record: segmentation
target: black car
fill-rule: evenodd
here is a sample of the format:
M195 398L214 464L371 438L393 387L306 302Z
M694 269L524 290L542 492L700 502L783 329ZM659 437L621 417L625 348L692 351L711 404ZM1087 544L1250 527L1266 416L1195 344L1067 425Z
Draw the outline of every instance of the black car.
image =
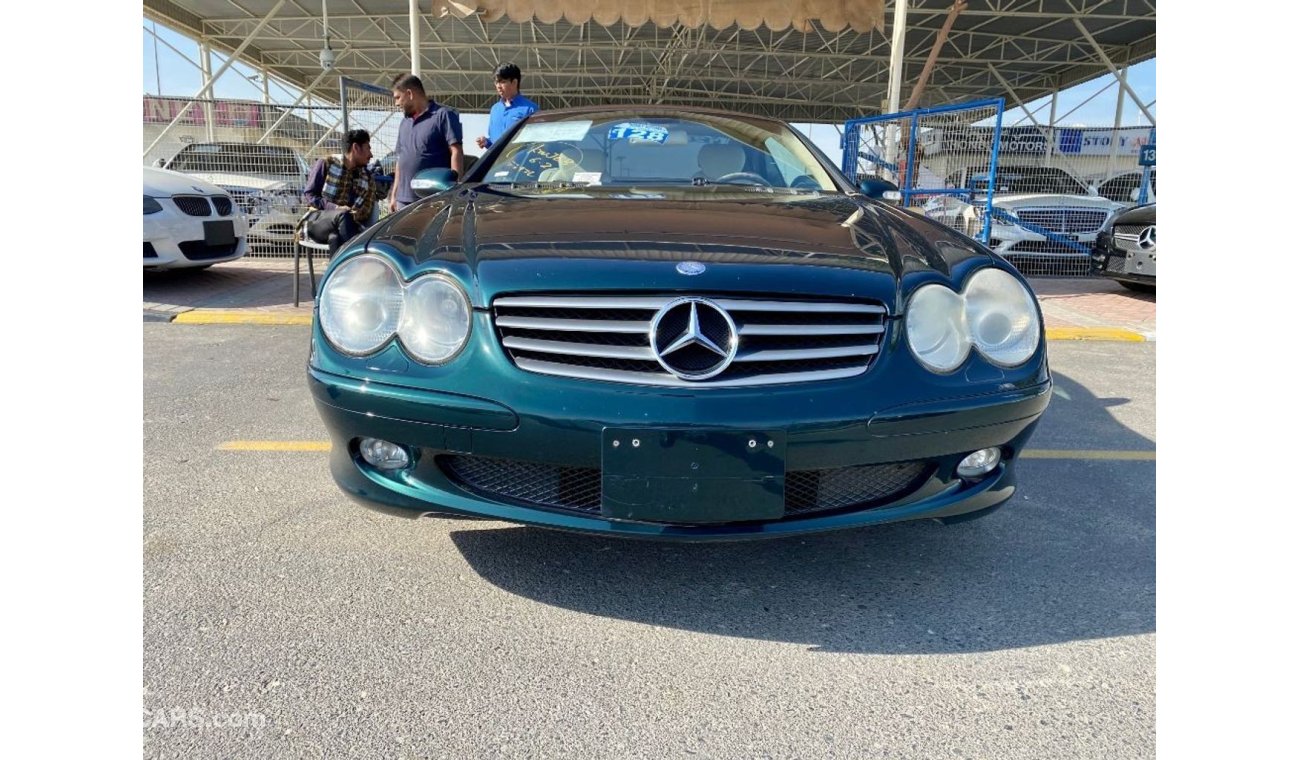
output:
M1156 288L1156 204L1152 203L1120 212L1099 235L1096 241L1093 254L1093 269L1096 274L1116 280L1127 289L1153 293Z

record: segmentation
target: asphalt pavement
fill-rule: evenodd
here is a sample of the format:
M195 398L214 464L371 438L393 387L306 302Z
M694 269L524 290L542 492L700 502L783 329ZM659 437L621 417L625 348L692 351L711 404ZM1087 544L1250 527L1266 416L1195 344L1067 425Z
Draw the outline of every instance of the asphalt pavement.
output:
M298 326L196 325L144 324L144 756L149 757L656 757L1143 758L1155 755L1155 344L1052 341L1048 347L1058 390L1019 468L1021 488L1013 503L982 520L950 526L924 522L766 542L686 545L618 541L482 521L392 518L356 506L334 486L320 450L225 450L229 441L323 442L327 439L304 384L308 329Z

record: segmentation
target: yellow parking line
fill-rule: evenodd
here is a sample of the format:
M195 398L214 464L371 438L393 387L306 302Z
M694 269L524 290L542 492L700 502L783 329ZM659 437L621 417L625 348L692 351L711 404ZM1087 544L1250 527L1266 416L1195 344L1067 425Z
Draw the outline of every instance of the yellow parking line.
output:
M1032 459L1068 459L1091 460L1144 461L1156 461L1156 452L1148 450L1044 450L1028 449L1021 452L1021 458Z
M241 324L264 325L311 325L311 312L303 313L263 312L240 310L195 309L177 315L174 319L173 323L192 324Z
M1056 459L1134 461L1155 461L1157 452L1148 450L1071 450L1029 449L1020 453L1023 459ZM224 451L323 452L330 451L331 445L329 441L304 441L245 440L223 442L216 449Z
M331 447L330 441L255 441L248 440L224 442L217 446L217 450L230 451L248 451L315 452L329 451Z
M1142 334L1129 330L1114 328L1098 327L1100 328L1046 328L1046 336L1047 340L1081 340L1145 342L1146 338Z

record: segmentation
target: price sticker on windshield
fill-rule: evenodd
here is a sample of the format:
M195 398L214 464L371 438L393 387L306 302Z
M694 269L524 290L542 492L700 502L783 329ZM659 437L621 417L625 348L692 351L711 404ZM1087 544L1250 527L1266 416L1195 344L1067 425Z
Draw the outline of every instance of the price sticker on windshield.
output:
M668 129L662 126L642 123L620 123L610 128L608 135L609 141L625 139L631 143L648 142L661 144L667 141L669 134Z

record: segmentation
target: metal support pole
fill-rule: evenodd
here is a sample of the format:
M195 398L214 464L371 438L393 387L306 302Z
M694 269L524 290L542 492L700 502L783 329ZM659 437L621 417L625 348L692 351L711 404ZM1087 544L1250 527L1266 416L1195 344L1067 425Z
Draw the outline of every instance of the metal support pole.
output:
M263 89L263 104L268 105L271 103L269 91L269 82L270 76L269 69L265 66L265 62L263 58L262 62L261 73Z
M902 74L906 30L907 0L894 0L895 7L892 29L892 37L890 61L890 72L887 107L887 113L897 113L900 105ZM891 125L886 146L886 161L896 167L901 139L900 127ZM894 171L896 181L902 180Z
M350 129L348 113L348 104L346 78L341 76L339 79L340 99L339 100L341 113L342 131L345 136Z
M222 75L235 61L274 17L288 0L279 0L276 4L228 58L218 72L212 77L206 80L203 85L190 102L186 104L172 121L144 151L142 156L148 156L153 149L185 116L193 105L193 101L210 95L214 81Z
M1117 155L1119 142L1119 132L1122 122L1125 94L1127 90L1126 79L1128 69L1126 65L1119 73L1119 81L1121 85L1117 95L1114 124L1111 136L1110 152L1108 157L1106 174L1103 180L1108 179L1114 175L1114 167Z
M1116 66L1105 53L1101 47L1077 17L1073 21L1075 25L1091 44L1098 56L1110 69L1112 73L1118 76L1120 72ZM1126 80L1121 78L1120 82L1123 89L1128 92L1139 108L1151 123L1155 125L1156 121L1153 115L1144 107L1140 98L1128 86Z
M199 43L199 58L201 73L204 81L212 80L212 69L211 50L205 41ZM206 130L206 138L208 142L216 142L213 103L209 100L203 103L204 122Z
M160 73L158 46L158 40L156 22L152 22L153 45L155 62L155 66L157 93L160 97L162 95Z
M1054 155L1057 141L1056 134L1057 111L1059 91L1059 85L1058 89L1053 92L1051 99L1051 104L1049 116L1049 138L1046 155L1046 163L1050 166Z
M409 0L410 36L411 73L418 77L421 71L419 26L420 20L418 4L418 0Z

